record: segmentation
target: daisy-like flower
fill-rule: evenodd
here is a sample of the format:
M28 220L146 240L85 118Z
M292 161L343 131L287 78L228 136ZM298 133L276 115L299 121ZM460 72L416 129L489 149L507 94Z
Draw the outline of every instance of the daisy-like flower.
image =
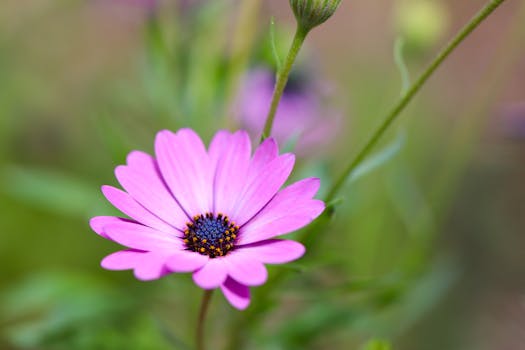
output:
M207 149L197 134L190 129L182 129L175 133L165 130L158 133L155 142L155 157L139 151L132 151L127 158L127 165L116 167L115 174L124 191L110 186L102 186L102 192L111 203L129 218L102 216L91 218L90 225L95 232L128 248L109 255L102 260L101 266L110 270L132 269L139 280L153 280L174 272L193 273L193 281L203 289L220 288L231 305L239 309L247 308L250 301L249 287L264 284L267 278L267 271L264 264L280 264L296 260L304 254L305 248L299 242L274 238L306 226L324 210L324 203L313 198L320 185L319 179L310 178L299 181L280 190L294 167L294 156L290 154L279 155L276 142L271 138L264 141L251 157L251 143L248 134L242 130L232 134L222 130L216 134Z

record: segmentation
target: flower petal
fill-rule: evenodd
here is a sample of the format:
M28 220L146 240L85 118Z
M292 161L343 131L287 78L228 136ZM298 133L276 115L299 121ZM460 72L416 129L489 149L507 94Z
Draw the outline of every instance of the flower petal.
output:
M264 240L296 230L306 225L320 215L324 209L324 204L321 200L310 199L315 193L319 187L319 179L311 178L299 181L278 192L272 200L253 218L243 226L241 227L238 244L242 245L256 242Z
M290 196L295 196L303 198L313 198L319 190L320 186L320 179L312 177L313 178L306 178L296 182L290 185L284 189L288 194Z
M205 265L210 260L208 256L202 255L198 253L187 251L181 251L176 254L169 257L166 261L166 265L168 269L174 272L192 272L199 269Z
M231 215L237 225L242 225L252 218L255 214L263 208L277 192L289 176L294 166L295 158L292 154L285 154L273 160L265 166L258 175L254 177L248 185L244 189L242 194L237 202L234 212Z
M221 289L225 297L232 306L240 310L246 309L250 303L250 291L248 287L244 285L240 284L231 278L227 278L223 285L221 285Z
M204 289L213 289L218 287L223 284L226 279L227 275L227 267L223 258L208 259L210 260L202 268L193 273L193 279L196 284L200 287Z
M102 192L109 202L123 213L130 217L136 221L153 228L167 232L177 233L177 230L172 226L163 221L154 215L137 202L127 193L111 186L102 186Z
M137 202L164 221L177 228L183 230L188 219L186 215L183 211L164 183L158 171L156 161L146 153L135 151L128 154L128 166L120 166L115 169L115 174L119 182L130 196L134 198Z
M180 238L171 234L159 231L149 227L134 223L120 222L122 223L115 223L104 226L103 230L108 237L120 244L131 248L146 251L164 252L169 254L183 249L182 242Z
M249 167L247 178L250 179L259 174L263 170L266 165L278 156L278 147L276 141L272 138L268 138L262 142L256 150Z
M213 183L214 197L214 212L229 215L232 213L246 181L246 177L250 161L251 145L249 137L247 133L243 131L239 131L232 135L228 135L225 131L216 134L209 147L210 158L215 166L215 171Z
M104 226L111 224L126 222L131 222L130 220L122 218L111 216L99 216L91 218L89 224L93 231L94 231L101 236L107 239L111 239L106 235L104 231Z
M134 269L134 274L137 279L145 281L157 279L171 272L164 267L165 256L149 252L133 250L124 250L113 253L107 256L102 260L101 265L104 268L110 270L121 270Z
M166 255L159 255L153 252L147 252L142 256L142 260L135 266L134 270L134 274L137 279L144 281L148 281L158 279L170 273L170 271L165 267L165 263Z
M228 275L239 283L250 286L256 286L264 284L266 281L268 276L266 268L260 261L255 259L251 256L249 251L239 250L235 251L232 251L228 256L223 259L227 262Z
M216 167L218 162L222 156L223 151L228 148L232 135L229 131L223 130L219 130L214 136L209 146L208 152L213 172L215 175Z
M164 130L158 133L155 142L155 151L162 176L180 204L190 216L212 211L212 187L213 183L209 157L205 147L198 135L192 129L181 129L175 134L168 130Z
M135 250L126 250L118 251L107 256L101 261L101 265L104 269L111 270L125 270L134 268L141 261L142 257L145 253L144 251Z
M281 264L293 261L303 256L305 252L305 248L301 243L290 240L266 240L248 245L236 247L244 253L249 255L254 259L266 264Z

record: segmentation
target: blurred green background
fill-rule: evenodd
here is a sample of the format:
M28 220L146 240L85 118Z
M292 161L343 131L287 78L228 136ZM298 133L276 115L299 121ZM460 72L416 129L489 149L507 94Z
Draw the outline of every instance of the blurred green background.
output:
M0 2L0 266L0 349L191 349L200 292L187 275L171 275L158 281L145 283L134 279L131 272L107 272L99 266L100 259L119 247L95 234L87 226L92 215L119 215L103 198L99 189L102 184L117 185L112 171L133 148L152 152L154 133L163 128L194 127L207 142L218 128L235 128L233 106L245 72L259 61L273 62L269 38L271 17L275 17L275 47L282 58L293 34L293 16L287 1L34 0L22 1L9 0ZM219 294L213 300L206 339L211 349L520 349L525 343L525 5L524 1L506 1L441 67L376 149L379 166L348 183L337 204L333 222L309 234L318 236L306 257L291 265L270 267L270 277L281 271L279 280L253 290L252 306L242 313L232 309ZM324 149L302 155L293 177L320 176L325 190L350 160L401 93L400 63L394 60L394 43L402 41L404 62L414 78L439 49L485 2L478 0L397 0L393 1L345 0L333 18L312 32L300 57L310 74L331 87L324 103L342 117L342 125Z

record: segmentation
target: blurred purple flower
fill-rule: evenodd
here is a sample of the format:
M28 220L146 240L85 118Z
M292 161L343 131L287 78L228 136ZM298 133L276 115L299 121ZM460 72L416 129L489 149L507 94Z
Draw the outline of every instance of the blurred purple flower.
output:
M525 101L510 104L506 106L502 109L502 112L504 132L508 135L514 138L525 138Z
M259 145L251 157L251 142L247 133L243 131L234 132L218 131L207 150L197 133L190 129L182 129L175 133L165 130L158 133L155 142L155 158L143 152L135 151L128 154L127 165L116 167L115 174L125 191L109 186L103 186L102 190L107 199L129 218L99 216L91 219L90 224L95 233L129 248L109 255L101 263L104 268L111 270L133 269L136 277L142 280L154 280L171 273L192 273L194 282L203 289L220 288L230 304L239 309L245 309L250 301L249 287L264 284L267 278L266 264L281 264L300 258L306 249L296 241L274 238L306 226L324 210L324 202L312 198L321 186L318 178L308 178L294 183L280 190L292 171L296 159L291 153L280 155L275 141L271 137Z
M334 137L340 123L338 116L334 116L332 111L325 109L322 104L323 87L310 82L307 75L292 73L281 99L276 115L272 131L272 135L282 146L295 142L295 148L299 153L310 152L327 146ZM242 86L236 102L236 117L241 127L248 130L255 137L260 136L264 125L269 108L276 79L270 70L263 68L258 68L249 72Z

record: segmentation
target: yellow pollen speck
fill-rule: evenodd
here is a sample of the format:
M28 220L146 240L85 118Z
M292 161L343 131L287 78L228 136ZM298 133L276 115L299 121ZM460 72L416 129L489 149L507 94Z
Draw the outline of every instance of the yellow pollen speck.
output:
M212 250L216 249L215 248L215 246L211 245L209 248Z
M219 239L219 243L223 243L225 241L222 239L223 238Z
M207 243L207 239L202 239L202 243L204 244Z
M193 237L193 242L197 242L198 238L197 237Z
M200 250L201 253L204 253L206 249L203 247L201 247Z
M182 241L186 244L190 243L189 242L189 240L187 239L185 239Z
M230 237L226 237L226 239L225 237L226 241L230 241Z

